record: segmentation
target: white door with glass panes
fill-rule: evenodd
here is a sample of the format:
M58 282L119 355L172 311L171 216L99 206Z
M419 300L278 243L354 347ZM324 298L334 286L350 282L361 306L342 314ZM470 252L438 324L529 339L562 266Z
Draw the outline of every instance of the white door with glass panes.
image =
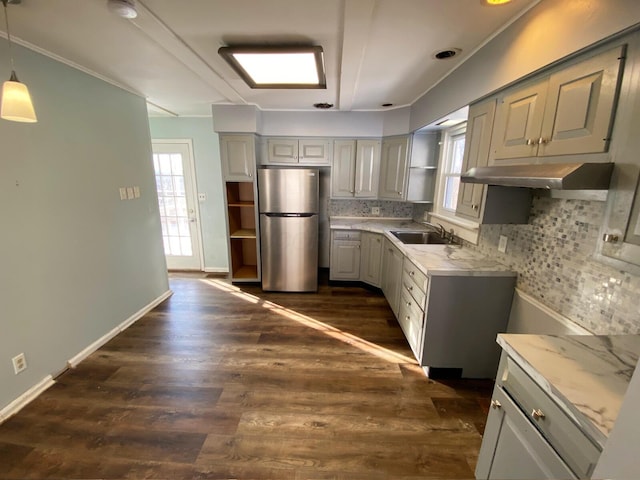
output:
M201 237L199 225L199 214L197 206L192 148L191 140L153 140L153 159L162 228L163 243L168 270L202 270Z

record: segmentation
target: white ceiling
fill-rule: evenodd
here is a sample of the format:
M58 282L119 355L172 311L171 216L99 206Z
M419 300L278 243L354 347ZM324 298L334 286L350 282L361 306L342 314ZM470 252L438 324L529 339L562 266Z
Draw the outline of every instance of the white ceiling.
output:
M8 6L11 31L16 39L146 97L151 104L178 115L210 115L212 103L253 104L264 110L313 110L312 103L331 102L337 110L379 110L384 102L399 106L410 105L474 52L480 46L539 0L516 0L505 6L487 7L479 0L137 0L138 17L132 21L118 17L108 11L105 0L22 0L21 4ZM216 52L220 46L241 43L272 44L289 42L320 45L324 48L327 77L327 90L251 90ZM434 60L436 50L461 48L462 54L447 60Z

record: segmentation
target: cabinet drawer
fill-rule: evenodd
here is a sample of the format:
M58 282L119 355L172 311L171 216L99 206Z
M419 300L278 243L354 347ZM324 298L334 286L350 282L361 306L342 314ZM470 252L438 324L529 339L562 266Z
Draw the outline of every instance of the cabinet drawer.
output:
M426 295L428 283L428 277L423 273L409 260L405 257L403 268L403 276L402 278L403 290L409 293L414 299L421 309L424 309Z
M586 436L580 428L516 363L513 359L504 354L499 381L504 389L528 417L532 424L536 427L580 479L590 477L600 455L600 448Z
M404 289L401 294L398 321L416 358L420 361L422 353L422 346L423 324L424 315L423 311L416 303L410 294Z
M338 240L355 241L360 242L361 236L361 231L341 230L333 230L333 240Z

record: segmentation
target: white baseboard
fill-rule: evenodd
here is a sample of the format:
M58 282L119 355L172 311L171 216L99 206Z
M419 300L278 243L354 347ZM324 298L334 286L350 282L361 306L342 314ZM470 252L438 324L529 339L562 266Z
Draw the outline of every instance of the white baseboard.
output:
M0 424L15 414L45 391L55 383L51 375L48 375L38 383L0 410Z
M209 273L229 273L229 272L228 268L218 267L206 267L208 268L204 268L204 272Z
M126 329L146 314L173 294L172 290L168 290L127 319L110 331L92 343L66 362L69 368L74 368L82 361L110 340L118 334Z

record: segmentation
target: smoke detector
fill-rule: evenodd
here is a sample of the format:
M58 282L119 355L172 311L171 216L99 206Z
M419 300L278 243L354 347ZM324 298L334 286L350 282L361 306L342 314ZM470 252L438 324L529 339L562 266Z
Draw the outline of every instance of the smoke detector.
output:
M115 14L121 17L128 19L132 19L137 17L137 13L135 5L135 0L107 0L107 6L110 11Z

